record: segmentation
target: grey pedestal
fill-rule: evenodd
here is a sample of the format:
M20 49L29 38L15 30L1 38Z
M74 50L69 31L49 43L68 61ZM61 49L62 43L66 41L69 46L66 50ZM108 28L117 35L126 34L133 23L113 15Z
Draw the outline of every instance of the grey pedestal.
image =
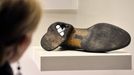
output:
M131 68L132 55L129 53L124 52L123 50L115 51L107 53L90 53L74 51L53 51L49 52L44 50L40 47L32 47L33 52L32 57L34 61L37 65L40 70L43 71L60 71L77 70L130 70Z

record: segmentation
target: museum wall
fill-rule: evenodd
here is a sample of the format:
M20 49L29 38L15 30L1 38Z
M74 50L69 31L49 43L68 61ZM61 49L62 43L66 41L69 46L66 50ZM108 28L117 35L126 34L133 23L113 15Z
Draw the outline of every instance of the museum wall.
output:
M79 9L74 12L46 12L44 9L43 12L42 18L41 20L38 27L33 36L33 40L30 46L30 47L35 46L40 46L40 41L42 36L46 33L48 26L54 22L59 21L66 22L71 24L75 26L73 27L78 27L85 28L89 27L97 23L104 22L113 24L118 26L129 32L132 38L132 40L129 46L125 48L124 47L124 51L131 53L133 56L134 54L134 40L133 42L134 36L134 0L79 0ZM40 72L36 65L33 61L30 55L31 51L32 50L28 50L21 60L22 67L22 71L24 74L25 75L132 75L134 74L134 70L96 70L77 71L52 71ZM14 69L15 69L16 64L13 65ZM132 58L133 60L133 57Z

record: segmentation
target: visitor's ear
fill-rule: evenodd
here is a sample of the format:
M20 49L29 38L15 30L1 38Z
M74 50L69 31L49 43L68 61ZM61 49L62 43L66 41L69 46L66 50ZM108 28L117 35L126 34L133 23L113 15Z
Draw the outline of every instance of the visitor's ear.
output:
M16 46L16 52L13 53L13 57L11 58L10 62L15 62L20 59L20 58L26 50L30 44L31 42L32 34L27 34L23 36Z

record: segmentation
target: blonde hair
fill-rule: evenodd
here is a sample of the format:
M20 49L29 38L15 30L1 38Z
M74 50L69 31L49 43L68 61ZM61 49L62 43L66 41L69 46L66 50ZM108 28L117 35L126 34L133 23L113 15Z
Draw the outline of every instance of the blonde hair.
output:
M0 0L0 62L4 59L3 57L5 48L17 42L21 37L22 36L29 32L33 31L36 28L41 16L41 10L39 4L34 0Z

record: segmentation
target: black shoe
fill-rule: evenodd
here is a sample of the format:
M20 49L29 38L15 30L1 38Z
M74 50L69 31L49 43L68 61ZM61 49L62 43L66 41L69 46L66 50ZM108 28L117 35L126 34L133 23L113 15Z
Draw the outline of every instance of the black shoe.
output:
M86 29L75 28L71 25L66 23L61 22L57 22L53 24L48 28L48 29L47 33L43 36L41 41L41 45L44 49L49 51L53 50L59 46L60 46L64 49L72 49L74 50L79 49L83 49L83 51L90 52L106 52L115 50L120 49L127 46L130 43L131 39L130 35L124 30L116 26L106 23L99 23L92 26Z

